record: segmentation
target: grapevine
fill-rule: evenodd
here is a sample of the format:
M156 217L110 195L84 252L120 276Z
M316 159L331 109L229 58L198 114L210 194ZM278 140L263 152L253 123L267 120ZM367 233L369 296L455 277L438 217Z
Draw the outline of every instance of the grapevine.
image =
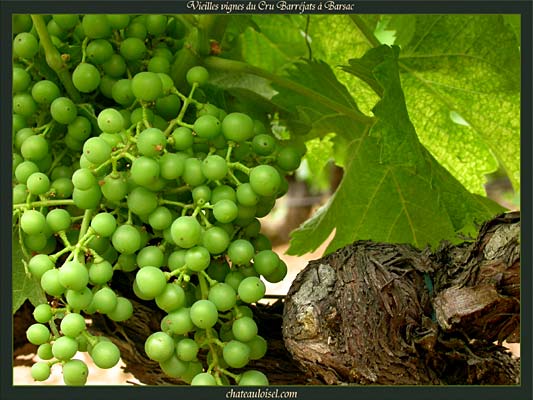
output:
M280 282L288 270L261 231L260 218L266 216L289 187L285 176L297 169L303 154L300 148L289 146L272 134L263 121L236 110L227 110L209 101L202 90L209 82L209 72L195 53L196 66L191 63L191 50L182 38L185 23L176 15L21 15L13 39L13 229L24 255L27 274L38 281L48 300L34 307L34 322L26 332L28 341L36 346L39 359L31 369L33 379L46 382L55 366L60 365L66 385L85 385L89 367L75 356L77 352L88 352L97 367L105 369L115 366L121 357L118 347L107 337L90 334L85 321L98 313L114 321L127 321L136 312L131 301L116 290L113 278L131 279L133 292L140 300L151 301L166 314L158 330L145 339L145 355L158 363L165 374L193 385L267 385L268 377L256 370L235 371L264 356L268 345L258 332L251 306L265 296L265 282Z

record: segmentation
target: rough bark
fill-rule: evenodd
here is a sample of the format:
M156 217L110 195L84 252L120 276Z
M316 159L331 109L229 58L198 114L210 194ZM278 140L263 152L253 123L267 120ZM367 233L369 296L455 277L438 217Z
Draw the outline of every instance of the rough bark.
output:
M295 279L287 296L283 319L283 334L287 348L308 374L330 384L352 383L357 384L417 385L424 384L519 384L519 361L511 356L501 345L502 340L518 341L520 316L520 241L520 218L518 213L510 213L499 217L483 225L476 240L456 246L445 244L435 252L428 250L420 251L410 246L359 241L309 264Z

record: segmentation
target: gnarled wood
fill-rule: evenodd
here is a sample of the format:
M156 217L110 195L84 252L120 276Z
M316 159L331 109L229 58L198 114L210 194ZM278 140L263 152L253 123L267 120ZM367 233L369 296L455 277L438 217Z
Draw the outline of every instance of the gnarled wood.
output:
M519 330L520 288L519 281L520 249L519 244L520 220L518 212L498 217L483 226L476 240L458 246L444 245L434 253L428 250L420 251L408 245L383 244L364 241L357 242L308 265L297 277L287 295L284 316L283 333L287 347L304 370L330 384L350 383L365 384L518 384L519 362L493 341L516 340Z

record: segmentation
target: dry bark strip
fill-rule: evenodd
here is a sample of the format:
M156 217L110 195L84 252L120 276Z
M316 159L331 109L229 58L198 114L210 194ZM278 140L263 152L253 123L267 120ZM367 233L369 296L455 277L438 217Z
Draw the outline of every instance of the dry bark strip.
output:
M283 335L287 349L309 375L329 384L431 385L436 384L519 384L519 362L500 345L503 340L519 342L520 321L520 213L508 213L483 225L476 240L456 246L446 244L436 251L419 251L411 246L360 241L310 263L295 279L286 298L283 319Z

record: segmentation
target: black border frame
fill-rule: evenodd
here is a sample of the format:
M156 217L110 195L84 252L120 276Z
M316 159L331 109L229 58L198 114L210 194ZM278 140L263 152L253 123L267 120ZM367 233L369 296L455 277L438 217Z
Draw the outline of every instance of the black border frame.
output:
M354 5L354 13L424 14L455 13L487 14L492 13L520 14L522 23L521 42L522 70L521 105L521 215L522 227L521 282L522 286L521 305L521 385L515 386L358 386L345 387L335 386L271 386L267 391L284 390L297 391L298 398L319 399L334 397L340 399L399 399L403 398L420 399L471 399L478 396L486 400L499 399L524 400L533 398L532 369L532 305L533 291L532 285L533 247L532 211L533 195L533 156L532 49L533 3L529 0L508 1L500 0L441 1L407 0L386 1L376 0L340 0L335 3L349 3ZM54 0L50 1L0 0L0 77L0 92L2 100L0 110L0 189L0 250L0 293L4 294L0 306L0 399L27 399L35 397L40 400L113 398L142 399L152 396L163 398L185 398L206 399L227 398L228 388L208 388L173 386L156 387L152 386L87 386L82 388L53 386L14 386L12 364L11 271L11 190L4 190L11 187L12 152L10 131L11 109L11 66L11 13L125 12L146 13L195 13L186 7L186 1L158 0L154 1L138 0L92 1ZM236 0L232 3L248 3L248 1Z

